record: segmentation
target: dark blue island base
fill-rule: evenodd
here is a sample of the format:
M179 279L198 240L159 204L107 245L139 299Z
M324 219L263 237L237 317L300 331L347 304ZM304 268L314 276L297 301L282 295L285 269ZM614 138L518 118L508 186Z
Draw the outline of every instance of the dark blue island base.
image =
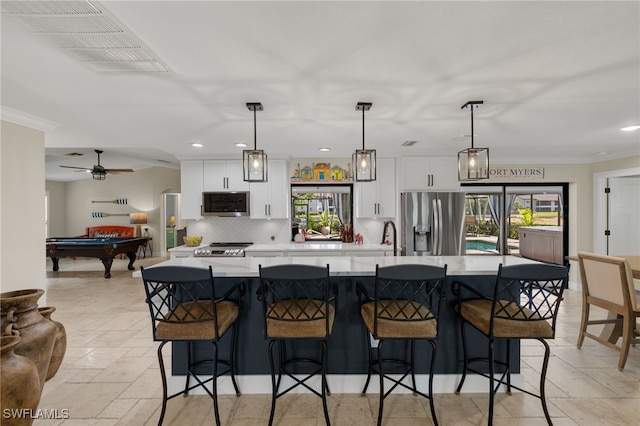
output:
M355 283L359 280L372 289L374 277L332 277L332 281L338 286L337 313L332 335L329 340L329 354L328 369L330 375L365 375L367 371L367 337L360 315ZM216 286L224 288L241 280L247 285L242 305L242 311L238 323L238 342L237 371L240 376L269 375L267 343L264 337L262 307L256 295L259 285L259 278L215 278ZM462 347L460 331L460 322L454 309L457 297L452 290L454 281L463 281L487 296L491 296L496 279L495 275L458 276L449 276L445 288L445 298L441 306L435 372L439 375L456 375L462 372ZM471 328L467 328L470 357L487 357L487 338ZM186 371L186 343L174 343L172 357L172 375L184 375ZM419 341L416 345L416 374L427 374L430 359L427 341ZM289 342L287 349L297 355L319 356L320 346L308 341ZM409 346L403 341L385 343L385 357L402 358ZM520 373L520 342L514 339L511 343L511 358L512 374ZM196 345L193 356L195 360L211 359L211 343L203 342ZM506 343L500 340L496 345L497 359L503 359L506 353ZM221 357L225 358L229 347L229 338L225 337L219 344ZM202 375L210 375L210 370L203 370Z

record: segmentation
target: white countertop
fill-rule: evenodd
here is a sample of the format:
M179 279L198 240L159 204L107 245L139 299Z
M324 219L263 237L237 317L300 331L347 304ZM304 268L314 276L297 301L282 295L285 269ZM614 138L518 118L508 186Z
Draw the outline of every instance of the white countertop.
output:
M382 267L403 264L447 265L448 269L447 274L452 276L461 275L496 275L500 262L505 266L520 264L542 264L539 262L515 256L466 255L468 256L411 256L353 257L349 256L333 257L246 257L242 258L224 257L178 258L159 263L153 266L186 266L207 268L212 264L215 277L259 277L258 265L267 266L286 264L299 264L321 266L330 265L330 275L335 276L374 276L376 264ZM139 270L133 273L133 277L142 277Z
M518 229L529 230L549 231L558 232L562 232L564 227L560 226L522 226Z
M195 249L200 248L209 247L209 246L208 242L207 244L200 244L200 245L196 247L192 247L184 245L179 246L168 249L169 252L181 252L179 253L188 252L193 252Z
M285 243L276 243L254 244L246 248L244 252L261 251L386 251L393 252L393 245L371 244L362 244L335 242L308 242L298 243L293 242Z
M254 244L244 249L245 252L266 251L376 251L393 252L393 245L371 244L360 244L336 242L308 242L300 243L290 242L288 243L274 243ZM209 247L209 243L204 243L196 247L190 247L183 245L172 248L167 251L177 253L193 252L196 249Z

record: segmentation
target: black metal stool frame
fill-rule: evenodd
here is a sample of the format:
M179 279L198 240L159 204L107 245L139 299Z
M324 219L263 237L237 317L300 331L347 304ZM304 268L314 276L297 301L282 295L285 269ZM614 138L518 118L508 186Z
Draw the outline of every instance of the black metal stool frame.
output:
M545 390L546 375L550 356L550 348L545 339L554 339L557 315L564 290L568 283L568 267L548 264L540 265L517 265L504 267L500 264L493 297L489 298L463 282L455 281L453 285L453 291L458 297L457 309L459 313L463 302L461 289L471 292L477 300L486 300L491 302L491 307L488 331L480 328L462 317L460 322L463 352L463 373L455 393L460 393L468 372L480 375L490 380L488 424L492 426L495 396L501 385L507 385L507 393L511 394L513 388L540 399L544 414L548 424L553 425L547 408ZM539 386L539 394L521 388L511 383L511 361L510 344L512 339L535 339L542 343L545 348ZM546 321L550 324L551 335L543 337L525 336L500 337L494 334L496 321L501 320L532 323ZM465 324L473 327L488 338L488 358L469 358L466 341ZM496 339L506 339L506 360L496 360L494 346ZM488 373L471 368L468 364L477 362L488 363L489 369ZM495 377L495 365L504 368L499 378ZM516 311L508 311L513 302L518 305Z
M324 413L326 424L330 426L330 421L326 397L330 392L326 378L327 372L327 361L328 341L333 323L329 313L332 308L328 305L337 303L337 287L331 284L329 274L329 265L322 267L303 265L288 264L268 267L259 266L261 286L258 290L258 298L262 302L264 315L264 336L269 340L268 349L272 383L272 400L268 425L272 425L275 412L276 400L298 386L304 387L322 399ZM270 334L269 321L289 322L292 328L305 322L316 321L323 322L323 331L320 335L311 337L303 335L298 336L290 335L275 336ZM288 356L286 343L301 339L318 341L321 346L321 361L312 358ZM314 370L307 372L304 378L295 377L294 367L302 363L316 366ZM321 388L320 392L310 386L306 381L321 373ZM283 390L279 390L283 375L292 379L295 383ZM274 348L278 350L278 366L275 365ZM285 308L279 311L273 308L284 304ZM321 302L319 307L315 302Z
M433 380L437 349L436 343L440 303L443 298L443 288L446 277L447 266L441 267L426 265L400 265L380 268L376 264L376 275L374 287L374 297L370 296L367 289L361 281L356 284L356 292L359 297L361 309L364 304L373 303L373 332L364 326L365 338L368 344L368 369L367 378L362 393L365 394L372 374L376 372L379 376L380 395L377 425L381 426L385 399L399 385L429 400L431 413L434 424L438 425L433 398ZM379 323L384 320L406 325L432 322L435 326L435 335L430 337L390 336L379 336ZM415 342L418 338L427 340L431 347L431 359L429 367L428 394L421 392L417 389L415 373ZM409 359L384 358L382 350L386 340L407 340L409 344ZM406 368L399 380L390 377L382 366L391 363ZM402 304L398 312L391 312L388 308L389 302ZM370 336L379 341L375 355ZM392 386L384 391L384 379L394 382ZM411 386L402 382L411 374ZM415 305L428 308L428 311L423 311Z
M191 302L195 300L212 302L212 312L205 312L208 319L201 316L194 309L193 313L185 310L181 319L187 324L211 322L212 317L218 325L217 303L224 301L232 301L237 304L239 318L242 304L241 299L244 293L244 281L231 286L221 297L216 297L212 270L211 266L207 269L187 267L166 266L146 269L141 268L148 305L152 320L154 341L160 341L157 352L163 387L163 401L158 425L162 425L168 400L180 395L187 396L192 389L201 386L213 400L214 413L216 425L220 426L220 419L217 396L217 377L229 373L237 396L241 394L235 377L236 371L237 319L231 325L231 342L228 360L218 359L218 342L227 332L220 334L217 326L212 328L214 332L212 339L174 338L162 338L157 335L158 325L163 322L172 323L171 313L184 302ZM187 346L187 358L185 385L184 389L168 396L168 387L162 350L168 342L185 342ZM192 343L204 340L211 340L213 352L212 360L192 361ZM206 364L212 364L212 378L200 380L195 370ZM212 381L211 392L205 385ZM219 372L218 363L226 366ZM198 382L190 385L191 376ZM174 317L174 323L179 321Z

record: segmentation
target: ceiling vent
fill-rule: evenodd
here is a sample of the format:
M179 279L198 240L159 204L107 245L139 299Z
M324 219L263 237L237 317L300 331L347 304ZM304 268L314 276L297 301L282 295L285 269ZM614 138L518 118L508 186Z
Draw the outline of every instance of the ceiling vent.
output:
M75 57L97 73L169 73L169 68L159 57L112 15L97 1L1 1L0 7L3 14L18 19L30 28L32 32L45 39L50 43Z
M403 146L411 146L415 145L418 141L414 140L409 140L405 141L402 145Z

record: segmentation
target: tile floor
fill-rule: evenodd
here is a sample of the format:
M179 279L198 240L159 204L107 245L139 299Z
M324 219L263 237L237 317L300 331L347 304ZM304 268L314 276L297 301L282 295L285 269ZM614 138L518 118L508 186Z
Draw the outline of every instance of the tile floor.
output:
M52 317L66 326L68 346L64 361L56 376L45 384L40 409L68 410L70 418L55 420L37 419L33 425L154 425L159 417L161 386L156 355L156 344L151 341L150 322L140 279L134 279L126 268L126 260L115 260L110 281L102 278L101 263L95 259L62 259L58 273L51 272L51 261L47 263L47 305L58 308ZM556 338L553 342L547 389L550 412L556 425L631 425L640 422L640 347L633 348L623 372L617 370L617 353L592 341L586 341L582 350L576 349L575 344L580 314L580 293L568 290L563 304ZM436 395L436 411L441 425L486 425L487 399L485 394ZM377 395L335 394L329 397L331 424L355 426L375 424L377 412ZM221 415L225 426L266 425L269 413L270 395L244 395L239 398L225 395L220 397ZM317 397L307 394L295 394L278 401L275 424L281 426L324 425L321 402ZM495 412L495 425L546 425L538 399L520 394L509 395L501 394ZM383 424L397 426L432 425L427 399L405 394L390 396L386 403ZM209 396L194 395L169 401L165 424L182 425L214 424ZM541 355L540 346L526 345L523 349L522 367L526 382L536 383ZM149 265L164 259L156 257L137 261L136 265Z

